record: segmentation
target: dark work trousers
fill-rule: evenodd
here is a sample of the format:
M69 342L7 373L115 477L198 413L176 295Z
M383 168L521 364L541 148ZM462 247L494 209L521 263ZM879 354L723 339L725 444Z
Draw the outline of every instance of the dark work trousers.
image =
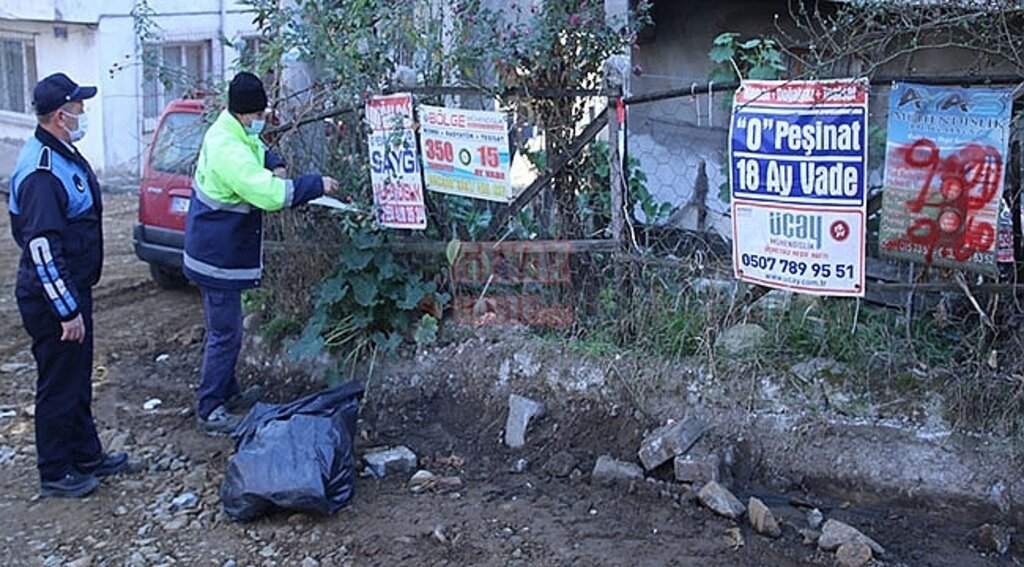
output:
M239 393L239 386L235 376L237 360L241 349L243 329L242 322L241 291L201 288L205 319L206 334L205 347L198 390L198 415L205 419L218 406Z
M78 298L85 329L85 337L82 343L61 341L62 329L61 322L45 299L19 300L18 304L24 326L32 339L32 352L36 362L38 375L35 400L35 426L38 467L42 481L59 480L69 473L72 466L97 460L101 455L101 448L91 411L92 392L93 336L92 302L91 289L79 290Z

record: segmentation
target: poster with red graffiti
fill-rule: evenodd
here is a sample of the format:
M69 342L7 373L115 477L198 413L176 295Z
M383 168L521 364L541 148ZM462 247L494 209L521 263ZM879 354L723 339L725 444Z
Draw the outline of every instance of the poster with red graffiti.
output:
M415 134L412 127L413 114L411 93L371 97L367 102L365 111L369 132L370 173L377 222L384 228L426 229L426 214Z
M1011 93L1005 89L944 87L897 82L890 97L880 242L882 255L941 267L964 269L997 277L997 229L1011 116Z
M862 78L824 81L745 81L736 94L730 132L730 179L732 190L733 261L736 278L774 288L828 296L864 296L865 269L866 167L868 82Z

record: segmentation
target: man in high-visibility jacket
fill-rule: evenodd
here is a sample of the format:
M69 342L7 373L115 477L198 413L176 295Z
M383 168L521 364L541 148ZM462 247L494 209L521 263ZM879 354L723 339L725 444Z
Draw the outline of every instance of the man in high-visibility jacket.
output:
M238 411L254 403L260 394L258 386L241 393L235 374L242 338L241 290L259 287L262 270L262 212L298 206L337 189L337 180L317 174L302 175L294 179L285 179L284 161L266 148L260 138L267 114L267 96L261 79L244 71L235 76L229 85L228 105L205 134L197 165L185 231L184 274L201 288L205 316L206 338L198 391L197 417L201 428L212 433L230 433L241 420Z

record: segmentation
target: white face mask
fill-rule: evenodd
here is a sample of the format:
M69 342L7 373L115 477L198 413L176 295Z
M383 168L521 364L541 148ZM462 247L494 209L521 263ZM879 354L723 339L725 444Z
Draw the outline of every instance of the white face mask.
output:
M66 126L64 128L67 132L72 143L79 141L84 137L88 129L88 115L84 111L77 115L66 111L66 114L77 117L77 128L73 130L68 129Z

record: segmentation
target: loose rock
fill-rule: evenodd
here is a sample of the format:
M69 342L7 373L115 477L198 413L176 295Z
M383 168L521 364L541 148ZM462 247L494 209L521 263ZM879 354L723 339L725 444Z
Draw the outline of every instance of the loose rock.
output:
M975 537L980 546L987 551L1004 555L1008 552L1011 542L1011 535L1008 529L997 525L985 524L975 532Z
M836 556L838 564L843 567L862 567L870 563L873 557L872 550L868 545L863 543L852 542L840 545L836 552Z
M682 482L696 484L702 484L711 481L720 481L719 476L720 458L715 454L699 457L688 455L681 455L674 458L674 471L676 480Z
M463 488L463 482L461 478L457 476L438 477L434 486L437 491L444 492L451 492L459 490Z
M408 487L411 492L418 493L425 491L432 487L436 481L436 476L428 470L421 470L416 472L408 482Z
M365 454L364 459L371 474L378 478L383 478L389 474L396 474L407 473L415 469L417 465L417 456L408 448L404 446L393 447Z
M187 492L178 496L172 500L171 505L172 511L190 509L194 508L198 505L199 501L198 497L193 493Z
M31 365L27 363L6 363L0 366L0 373L17 373L23 370L29 369Z
M803 544L805 545L816 546L820 538L821 534L820 532L812 529L800 529L799 532L803 539Z
M755 497L751 497L748 502L748 516L752 527L760 534L775 538L781 536L781 530L772 512L762 501Z
M568 477L577 464L576 458L566 451L561 451L552 456L542 467L544 471L553 476L560 478Z
M707 507L719 515L732 519L736 519L743 515L745 508L741 502L729 491L716 482L712 481L705 484L698 494L699 500Z
M874 553L880 555L884 554L884 548L872 539L851 526L837 520L829 519L824 525L818 543L819 548L826 551L833 551L845 543L861 543L869 546Z
M643 477L643 471L638 465L617 460L608 455L603 455L598 458L590 478L600 484L608 485L618 481L641 480Z
M714 345L717 350L721 351L725 354L741 354L756 348L767 335L767 331L758 325L754 324L738 324L720 333L716 339Z
M638 453L644 468L649 471L678 455L685 454L703 434L706 429L706 425L696 418L691 417L682 421L667 425L656 430L644 439Z
M813 531L819 529L824 521L824 517L822 512L819 509L815 508L807 511L807 522L809 526Z
M509 412L505 429L505 444L511 448L520 448L526 445L525 435L530 422L533 418L543 416L545 412L545 404L512 393L509 398Z
M725 531L724 539L727 546L734 551L744 546L745 542L741 530L734 527L735 528L730 528Z

